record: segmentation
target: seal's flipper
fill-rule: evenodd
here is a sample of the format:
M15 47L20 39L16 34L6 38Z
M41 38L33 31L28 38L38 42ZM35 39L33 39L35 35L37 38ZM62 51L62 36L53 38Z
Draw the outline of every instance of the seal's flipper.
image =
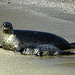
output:
M71 48L74 49L75 49L75 43L70 43Z
M74 55L75 53L75 52L67 51L62 51L58 54L61 55Z

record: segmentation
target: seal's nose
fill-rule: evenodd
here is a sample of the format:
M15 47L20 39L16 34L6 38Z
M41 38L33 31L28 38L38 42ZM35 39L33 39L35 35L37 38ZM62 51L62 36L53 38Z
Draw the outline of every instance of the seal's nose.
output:
M9 22L3 22L2 26L1 24L1 28L3 32L4 33L12 33L13 29L12 24Z
M4 31L7 31L9 29L7 28L3 28Z
M3 22L2 27L3 31L8 31L9 27L11 24L10 22Z

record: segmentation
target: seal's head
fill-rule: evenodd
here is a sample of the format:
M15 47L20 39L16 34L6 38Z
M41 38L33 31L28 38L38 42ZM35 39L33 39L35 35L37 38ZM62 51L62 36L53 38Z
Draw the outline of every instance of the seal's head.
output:
M1 24L1 29L3 33L12 34L13 32L13 28L11 23L9 22L3 22L2 26Z

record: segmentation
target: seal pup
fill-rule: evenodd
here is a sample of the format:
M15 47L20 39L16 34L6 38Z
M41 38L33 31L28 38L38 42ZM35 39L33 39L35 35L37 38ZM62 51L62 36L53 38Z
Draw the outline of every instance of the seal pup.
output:
M29 46L25 48L22 52L23 55L30 55L43 56L48 56L46 55L50 56L63 55L68 55L75 54L74 52L67 51L63 51L53 45L49 44L39 44L41 45L33 46Z
M35 46L41 45L41 43L43 48L43 44L48 44L54 48L58 49L56 50L61 49L59 50L71 49L71 44L69 44L66 40L59 36L51 33L41 32L37 31L23 30L13 30L13 27L11 23L9 22L4 22L1 26L1 30L0 28L1 32L1 38L0 38L2 46L4 49L12 50L16 52L22 52L22 54L25 49L26 48L30 46L34 47L35 49ZM75 46L73 43L72 47L74 48ZM41 48L37 49L40 50L40 49Z

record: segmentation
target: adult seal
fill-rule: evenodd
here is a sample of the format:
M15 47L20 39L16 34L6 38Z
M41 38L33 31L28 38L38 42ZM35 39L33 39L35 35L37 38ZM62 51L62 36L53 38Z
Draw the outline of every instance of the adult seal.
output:
M23 30L13 30L13 27L11 23L9 22L4 22L1 26L1 30L0 28L1 32L1 35L0 40L2 48L9 50L11 50L17 52L21 52L23 54L27 54L31 55L29 54L39 55L37 56L42 55L64 55L71 54L75 54L75 53L71 52L66 52L61 50L64 50L74 48L75 48L75 44L74 43L72 44L68 43L66 40L59 36L51 33L41 32L37 31Z

